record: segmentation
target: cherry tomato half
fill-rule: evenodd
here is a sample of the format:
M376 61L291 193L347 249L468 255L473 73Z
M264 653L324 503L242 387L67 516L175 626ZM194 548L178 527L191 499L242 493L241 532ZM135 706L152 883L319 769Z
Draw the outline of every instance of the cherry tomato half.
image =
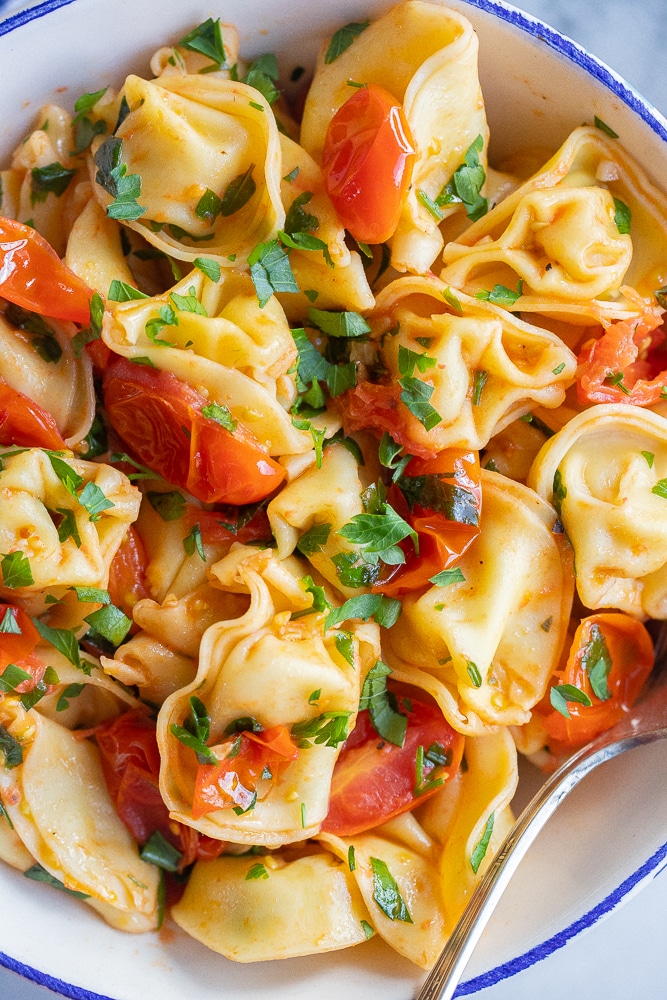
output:
M384 823L393 817L416 807L436 792L441 785L439 779L447 780L457 772L463 753L464 737L451 728L436 705L411 699L398 699L408 720L403 746L399 747L381 739L373 728L367 709L360 712L354 730L343 746L333 772L329 812L321 830L343 836L352 836ZM419 747L423 748L422 788L417 788L417 756ZM428 760L437 746L437 758L446 759L446 763L437 766Z
M652 351L660 347L665 338L660 311L649 307L639 320L615 322L611 324L600 338L585 345L578 358L577 396L579 403L627 403L642 406L650 406L662 399L667 381L667 370L652 371L653 366L650 360L638 360L640 352L649 338ZM663 352L655 352L658 357Z
M0 445L18 445L24 447L40 447L56 450L65 450L66 446L53 416L24 394L11 387L0 377Z
M140 711L130 710L95 727L95 737L100 752L105 780L119 816L137 842L143 845L156 830L183 854L178 866L182 869L198 858L213 859L224 850L224 842L212 840L170 819L169 810L162 799L159 789L159 777L160 759L154 722Z
M409 453L425 458L434 458L438 451L427 448L412 439L409 424L410 413L400 399L401 390L399 385L382 384L359 379L357 385L336 397L335 403L343 418L346 433L364 430L370 431L379 438L386 432Z
M146 581L147 555L141 538L134 526L130 526L113 559L110 566L108 589L112 604L122 609L130 617L134 606L138 600L151 597Z
M392 94L377 85L369 84L356 90L335 114L328 127L322 157L322 169L325 188L344 227L360 242L382 243L392 235L397 225L411 176L415 153L408 125L401 107Z
M86 325L90 322L90 301L94 293L61 259L43 237L31 227L11 219L0 217L0 297L28 310L42 315Z
M555 673L553 685L573 685L590 698L591 705L567 701L568 717L551 708L548 695L534 710L541 715L550 737L549 747L553 751L581 746L614 725L633 704L652 669L654 660L653 644L644 624L621 613L601 613L584 618L576 631L565 669ZM596 696L590 681L591 653L597 658L601 647L600 635L612 664L606 680L610 697L603 700Z
M202 409L208 404L206 398L170 373L131 362L117 355L106 368L103 381L104 400L109 420L120 437L139 460L171 483L184 489L203 502L241 505L256 502L270 495L284 479L285 470L272 459L250 431L238 422L233 434L214 419L203 415Z
M430 459L413 458L408 464L397 487L393 487L389 498L392 505L417 532L419 545L417 553L411 539L407 539L401 544L406 556L405 563L387 568L386 574L372 589L393 597L428 586L431 577L455 564L479 534L481 510L481 492L479 458L477 452L447 449ZM421 491L425 503L414 502L411 510L399 489L402 484L415 484L415 496ZM439 510L427 505L428 495L433 503L439 503Z
M2 632L0 632L0 672L10 663L16 663L30 657L39 641L39 635L28 614L22 609L16 606L2 603L0 607L0 622L4 623Z
M222 808L235 807L244 810L249 809L253 804L258 783L262 777L270 772L271 780L275 782L287 765L298 757L298 749L292 740L288 728L283 725L277 725L257 732L245 731L235 735L213 748L219 760L218 765L199 765L196 778L192 813L195 820L208 813Z

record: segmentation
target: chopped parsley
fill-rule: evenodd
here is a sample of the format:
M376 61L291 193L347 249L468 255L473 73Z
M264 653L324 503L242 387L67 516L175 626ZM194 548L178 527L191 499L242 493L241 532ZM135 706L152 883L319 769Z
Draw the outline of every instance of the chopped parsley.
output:
M249 255L248 260L252 280L254 284L260 307L263 308L275 292L288 292L293 293L299 291L287 254L280 246L278 240L274 239L268 242L258 244Z
M477 874L482 861L487 852L494 826L495 813L493 811L488 818L482 836L474 849L470 859L470 864L474 874Z
M171 734L184 745L195 752L199 764L218 764L218 759L206 744L210 734L210 719L207 709L200 699L192 695L189 700L190 706L190 714L182 726L174 723L170 727Z
M592 702L589 696L579 688L570 684L552 686L550 690L550 703L552 707L566 718L571 718L567 703L577 703L587 707L591 706Z
M94 158L97 169L95 181L112 196L113 200L106 208L107 216L118 221L135 221L145 213L146 207L138 204L142 184L140 174L127 174L127 165L121 162L123 140L113 135L103 142L97 151Z
M367 709L372 724L375 730L381 738L397 746L402 747L404 743L408 720L406 716L399 712L396 697L386 688L387 677L393 672L383 661L378 660L367 674L363 684L359 706L359 711Z
M226 68L226 55L222 35L220 19L209 18L179 40L178 45L187 50L201 54L212 60L215 69Z
M413 923L410 913L396 882L390 872L386 863L380 859L371 857L370 860L373 873L373 899L383 913L392 921L397 920L408 923Z
M351 46L354 41L369 25L371 21L367 20L362 22L351 22L344 26L334 33L325 54L324 60L327 65L333 62L345 51Z

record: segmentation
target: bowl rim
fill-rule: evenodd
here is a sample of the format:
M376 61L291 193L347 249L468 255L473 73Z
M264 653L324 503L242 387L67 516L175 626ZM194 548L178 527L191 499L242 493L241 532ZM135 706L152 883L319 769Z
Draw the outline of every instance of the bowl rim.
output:
M536 17L502 0L456 0L457 5L473 7L495 16L545 44L592 77L629 107L661 139L667 144L667 120L653 104L605 63L578 43ZM518 956L460 984L454 996L468 996L526 970L562 948L572 939L610 914L646 881L657 876L667 865L667 842L665 842L638 868L598 903L576 920L538 945ZM34 968L0 951L0 966L71 1000L114 1000L114 998L73 985ZM44 0L19 10L0 21L0 37L10 33L21 26L71 4L77 0Z

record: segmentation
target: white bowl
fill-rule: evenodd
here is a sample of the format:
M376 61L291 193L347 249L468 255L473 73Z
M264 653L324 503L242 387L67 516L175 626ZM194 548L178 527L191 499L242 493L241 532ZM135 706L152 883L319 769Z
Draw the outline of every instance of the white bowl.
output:
M171 927L156 935L137 937L114 932L79 903L27 880L13 870L0 865L0 964L67 997L142 1000L147 996L165 1000L269 997L273 1000L336 1000L342 995L369 1000L407 1000L424 975L375 940L357 949L270 964L234 965ZM522 864L475 953L459 994L472 994L531 965L607 914L667 863L667 799L656 794L667 763L665 747L656 745L636 750L600 768L575 791L544 830ZM27 132L39 107L49 99L62 103L109 84L118 85L129 70L146 71L149 55L163 42L177 38L205 18L220 16L240 27L242 54L276 51L284 68L312 61L321 37L340 25L382 12L391 0L334 0L313 5L306 0L227 0L218 7L199 0L49 0L0 22L0 164ZM492 136L491 159L530 141L556 149L572 128L597 116L610 124L657 184L667 191L667 121L607 67L562 35L522 12L493 0L449 0L449 5L467 15L479 34L481 75ZM525 768L519 786L523 803L540 776Z

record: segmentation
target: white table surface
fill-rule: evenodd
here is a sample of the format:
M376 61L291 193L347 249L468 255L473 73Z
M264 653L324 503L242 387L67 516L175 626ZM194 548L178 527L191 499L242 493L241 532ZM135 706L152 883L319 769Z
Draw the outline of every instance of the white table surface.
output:
M660 874L639 893L605 919L539 963L511 978L475 994L481 1000L626 1000L666 1000L667 991L667 869ZM516 5L549 23L583 45L613 68L665 114L667 107L667 0L642 0L641 4L618 0L524 0ZM0 967L0 1000L46 1000L57 995ZM0 0L0 19L23 4ZM160 1000L151 993L150 983L145 983L145 1000Z

